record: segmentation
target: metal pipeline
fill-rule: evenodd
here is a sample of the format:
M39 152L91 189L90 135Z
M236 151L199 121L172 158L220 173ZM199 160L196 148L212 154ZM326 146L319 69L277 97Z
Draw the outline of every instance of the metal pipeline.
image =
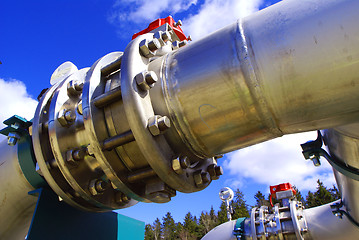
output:
M128 45L124 53L118 52L111 53L98 60L91 68L80 69L68 62L58 68L52 78L53 85L41 98L33 120L32 141L37 163L43 176L51 188L66 202L76 207L90 211L105 211L132 206L138 202L168 202L179 191L188 193L202 190L222 174L222 169L216 164L218 155L287 134L334 127L355 123L359 116L358 94L359 86L359 35L358 20L359 2L354 0L308 0L304 1L286 0L243 19L202 39L187 45L169 41L175 39L174 33L167 24L157 32L139 36ZM352 188L357 184L336 173L338 184L344 196L344 203L354 218L359 218ZM333 149L342 142L350 146L346 137L335 137L338 131L353 131L337 128L327 132L330 152L342 159L351 158L353 154L347 155ZM20 172L13 176L18 176L20 182L24 180ZM6 169L2 165L0 177ZM351 136L356 144L357 135ZM13 156L6 161L16 161ZM8 179L1 184L9 184Z
M167 107L161 105L162 100L160 90L153 92L155 105L163 107L159 111L171 116L172 121L186 146L199 156L211 156L224 153L286 134L333 127L357 121L359 113L359 105L353 103L358 101L359 51L358 39L359 31L357 27L359 2L355 1L288 1L281 2L258 12L185 47L166 55L160 70L156 61L149 65L149 69L157 70L162 79L162 91Z

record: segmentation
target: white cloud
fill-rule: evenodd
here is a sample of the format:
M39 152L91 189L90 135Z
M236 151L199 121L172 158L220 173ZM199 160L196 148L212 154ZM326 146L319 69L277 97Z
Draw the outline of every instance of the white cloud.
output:
M191 35L193 40L197 40L202 37L225 26L235 22L238 19L246 16L259 10L259 7L265 0L206 0L200 5L197 0L179 0L175 1L167 0L154 0L150 1L142 0L117 0L114 5L108 17L109 22L115 24L121 29L120 36L126 35L127 31L133 33L145 28L149 23L158 18L176 14L177 13L185 13L191 6L196 5L197 10L191 15L182 19L183 23L182 27L186 35ZM141 24L141 29L133 29L140 26ZM129 30L129 25L133 28ZM135 22L138 26L134 26Z
M37 105L37 101L30 96L27 92L25 84L22 82L14 79L10 79L9 81L3 80L5 79L0 78L0 126L1 130L4 126L3 121L10 117L14 115L18 115L27 119L27 120L31 120L33 118L35 110ZM1 135L1 139L6 138Z
M238 19L249 15L259 10L259 6L263 3L263 0L206 0L204 4L200 8L198 13L188 17L189 18L184 19L183 29L186 34L191 35L193 40L197 40L213 32L234 22Z
M235 185L241 186L245 181L249 180L259 184L276 185L280 183L289 182L295 185L301 190L315 190L317 185L316 183L317 179L323 181L326 186L331 187L335 182L331 167L326 160L322 159L320 167L314 167L311 161L305 160L301 152L300 144L310 140L316 139L316 132L296 134L289 135L256 145L227 154L224 163L224 167L229 173Z
M125 21L130 22L141 23L146 21L148 24L152 21L160 17L163 12L170 12L170 14L175 14L179 12L187 10L192 4L196 4L198 0L179 0L175 1L167 0L154 0L150 1L142 0L117 0L113 7L115 7L109 18L110 21L115 22L121 22Z

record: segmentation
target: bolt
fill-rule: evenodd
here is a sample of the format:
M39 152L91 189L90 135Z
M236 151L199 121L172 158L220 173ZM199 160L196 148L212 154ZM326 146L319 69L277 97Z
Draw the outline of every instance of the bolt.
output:
M122 205L124 205L130 202L131 198L128 197L128 196L121 192L116 192L115 196L115 200L117 204Z
M153 39L157 39L160 42L161 46L164 46L167 41L171 41L172 40L171 37L170 33L168 31L162 32L163 31L159 31L155 33L153 37L155 38Z
M47 162L49 163L49 167L52 168L57 168L58 166L58 165L55 159L51 159Z
M89 186L89 190L91 193L91 194L95 196L96 195L103 193L105 191L107 184L108 183L100 179L93 179L92 181L91 179Z
M157 115L154 116L149 118L148 123L148 128L150 132L153 136L157 136L161 134L169 128L170 128L171 125L170 120L167 116L162 116L164 117Z
M172 42L172 49L175 50L179 48L179 41L176 41Z
M20 138L20 135L18 133L14 132L9 132L7 137L8 141L7 139L7 144L10 146L15 146L17 142Z
M175 23L174 22L174 27L182 26L182 22L183 21L179 20Z
M189 167L190 163L187 157L185 155L184 157L180 157L172 160L172 168L177 174L181 174L183 173L183 169L185 169Z
M74 164L75 164L79 161L83 160L86 154L86 149L82 148L84 149L80 149L70 150L66 152L66 158L67 162Z
M179 46L180 48L188 44L188 41L186 40L182 40L184 41L179 42Z
M156 73L152 71L143 71L135 76L135 78L137 85L141 90L146 91L154 87L154 85L158 80Z
M79 81L75 80L70 80L67 85L67 91L68 95L73 96L77 96L81 94L83 87L83 83Z
M146 39L145 39L140 42L139 47L140 53L145 57L152 57L155 55L155 51L159 49L161 46L160 42L156 39L154 39L149 41Z
M210 180L210 176L208 172L203 172L200 170L199 170L195 172L193 176L195 183L197 186L198 187L204 184L209 182Z
M212 164L207 167L207 170L209 174L211 179L214 180L220 179L219 178L219 176L223 175L223 168L220 166L215 165L217 164Z
M188 158L185 156L181 157L180 158L180 164L183 169L185 169L189 167L190 166L190 162Z
M148 196L152 202L159 203L166 203L170 201L171 200L171 196L167 193L163 192L156 192L149 194L149 196Z
M311 157L310 155L310 160L312 160L312 161L314 165L314 166L318 167L322 164L321 163L318 156L314 155L312 155Z
M70 125L75 121L76 117L76 113L72 110L63 109L58 113L58 117L57 119L61 125L65 127Z
M173 159L172 162L172 169L178 174L182 174L183 172L182 167L181 167L179 158L175 158L177 159Z

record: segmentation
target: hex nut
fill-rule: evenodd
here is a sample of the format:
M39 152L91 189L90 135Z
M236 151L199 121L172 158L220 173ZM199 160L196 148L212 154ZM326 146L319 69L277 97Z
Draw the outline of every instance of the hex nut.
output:
M70 150L66 152L66 161L69 163L73 164L77 164L77 162L82 160L84 159L86 154L86 150L84 149L76 149L74 150Z
M181 42L177 41L173 41L172 44L172 49L175 50L179 48L179 43Z
M188 158L185 156L181 157L180 158L180 164L183 169L185 169L189 167L190 166L190 162Z
M150 132L153 136L157 136L161 134L165 131L171 126L169 118L166 116L162 116L156 115L148 119L148 128Z
M179 20L174 24L175 27L182 26L182 22L183 21Z
M158 80L156 73L152 71L145 71L136 75L135 78L137 86L143 91L147 91L153 87L154 87L154 85Z
M159 49L161 46L160 42L156 39L154 39L149 41L146 39L144 39L140 42L139 47L140 52L144 57L148 57L147 58L155 56L155 51Z
M116 192L115 196L115 200L117 204L122 205L124 205L130 202L131 198L128 197L128 196L121 192Z
M163 46L165 45L167 41L171 41L172 40L171 37L170 33L167 31L159 31L155 33L153 37L158 40L162 47Z
M178 174L182 174L183 172L183 170L180 163L180 159L178 158L174 159L172 161L172 169Z
M57 119L62 126L65 127L70 126L76 119L76 113L74 111L65 109L63 109L58 113L58 117Z
M179 47L180 48L188 44L188 41L186 40L184 40L178 43L180 44L178 45Z
M154 52L160 48L161 48L161 44L160 43L157 39L152 39L154 40L150 40L148 43L148 47L150 51Z
M223 168L220 166L216 166L215 168L215 172L217 176L219 176L223 175L224 171L223 173Z
M163 192L155 192L148 195L148 197L152 202L159 203L166 203L170 201L171 199L171 198L170 194Z
M199 171L196 171L193 175L194 180L197 187L199 187L209 182L210 180L210 176L208 172L202 172L201 170L197 170Z
M106 182L101 179L94 179L90 181L89 188L90 193L94 196L98 195L104 192L107 186L107 182Z
M201 175L202 181L204 184L210 182L210 176L208 172L202 172Z
M21 137L18 133L14 132L9 132L7 138L7 144L10 146L15 146L17 142L20 138Z
M216 180L219 179L219 176L223 175L223 168L220 166L215 165L217 164L210 164L207 168L208 174L209 172L210 177L212 180Z
M79 81L75 80L70 80L67 85L67 92L69 96L77 96L81 94L82 92L83 87L83 83Z

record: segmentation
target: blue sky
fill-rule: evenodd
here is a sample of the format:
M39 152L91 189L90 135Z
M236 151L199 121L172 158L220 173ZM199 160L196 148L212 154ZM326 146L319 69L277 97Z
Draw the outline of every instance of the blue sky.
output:
M153 20L171 15L177 20L182 19L185 33L191 35L194 41L217 29L233 22L238 19L279 1L249 0L180 0L175 1L163 0L146 1L142 0L102 1L98 0L26 1L14 1L0 3L0 74L0 122L15 114L31 119L37 103L35 99L42 89L50 86L50 75L62 62L71 61L80 68L89 67L98 59L108 53L115 51L123 51L129 42L133 33L143 29ZM162 218L167 211L171 212L176 221L182 221L185 214L189 211L198 216L202 210L209 210L212 205L217 210L221 202L217 194L221 188L227 186L238 188L244 192L248 204L254 204L253 196L258 189L265 193L269 192L269 186L288 181L296 185L304 192L315 189L317 179L321 178L327 186L331 186L334 182L330 167L324 160L321 168L315 168L302 157L299 144L315 138L315 132L281 138L234 152L226 155L219 162L224 168L225 174L221 179L214 182L202 192L190 194L179 194L168 204L150 204L140 203L133 207L118 212L151 224L157 217Z

